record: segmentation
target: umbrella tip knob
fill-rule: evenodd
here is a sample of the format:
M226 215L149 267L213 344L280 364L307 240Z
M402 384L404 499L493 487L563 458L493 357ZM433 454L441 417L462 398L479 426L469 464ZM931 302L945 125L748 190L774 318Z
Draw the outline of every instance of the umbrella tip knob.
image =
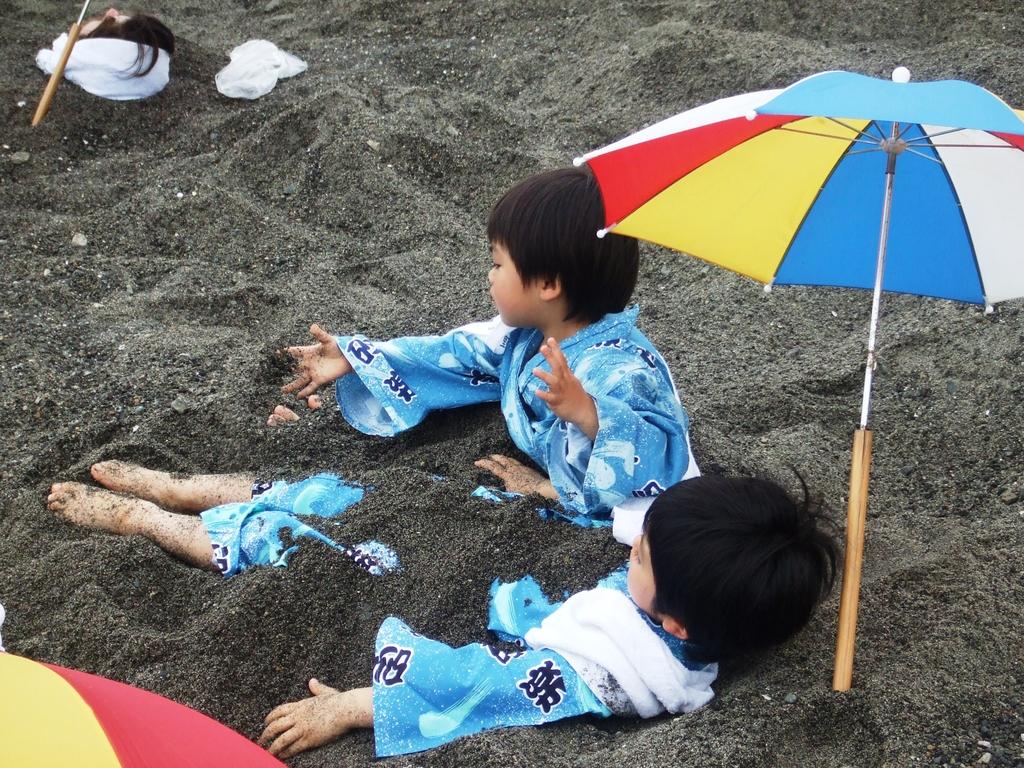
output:
M912 77L909 69L903 66L898 66L892 71L891 78L894 83L908 83Z
M578 167L582 165L585 161L582 157L575 157L572 162L574 167Z
M756 119L758 113L752 109L745 113L745 116L748 121L752 121Z
M597 230L596 234L597 238L602 239L607 235L609 230L606 228L602 228Z

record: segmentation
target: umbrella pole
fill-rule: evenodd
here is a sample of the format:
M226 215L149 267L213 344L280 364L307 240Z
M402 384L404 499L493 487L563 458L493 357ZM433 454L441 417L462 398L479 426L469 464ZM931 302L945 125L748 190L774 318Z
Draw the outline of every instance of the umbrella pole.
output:
M79 36L81 24L91 0L85 0L77 21L70 27L66 44L45 88L31 122L32 127L37 126L43 119L47 113L60 83L68 60Z
M893 124L890 138L882 142L882 148L887 154L886 180L873 295L860 423L854 434L852 448L844 567L838 623L833 689L837 691L849 691L852 681L853 661L862 565L872 445L872 434L868 424L871 390L876 358L876 331L878 322L889 226L896 158L907 146L899 136L898 122Z
M845 558L838 624L833 689L837 691L847 691L851 688L857 616L861 576L872 442L872 433L870 429L858 428L854 433L851 458L850 483L846 535Z

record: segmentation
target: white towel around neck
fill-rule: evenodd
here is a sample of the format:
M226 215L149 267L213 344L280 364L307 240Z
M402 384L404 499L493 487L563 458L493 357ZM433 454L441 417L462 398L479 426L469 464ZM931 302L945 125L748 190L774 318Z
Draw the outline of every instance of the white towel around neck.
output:
M169 81L170 57L166 51L145 46L144 66L148 66L155 49L157 60L152 69L144 75L137 77L132 74L137 71L139 46L136 42L110 38L85 38L78 40L72 51L64 71L64 77L93 95L112 100L138 100L154 95L163 89ZM54 40L51 48L39 50L36 57L36 66L47 74L52 74L69 38L65 33Z
M717 676L717 664L709 664L698 670L690 670L679 661L628 597L616 590L600 587L573 595L537 627L528 631L524 638L532 648L548 648L562 655L600 697L600 685L605 673L610 674L641 717L651 717L666 711L675 713L695 711L714 697L711 684Z

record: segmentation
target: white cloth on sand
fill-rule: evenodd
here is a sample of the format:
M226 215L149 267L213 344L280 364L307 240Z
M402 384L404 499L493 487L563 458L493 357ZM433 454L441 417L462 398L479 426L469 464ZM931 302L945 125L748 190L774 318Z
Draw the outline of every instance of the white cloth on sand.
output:
M139 61L139 46L136 42L110 38L85 38L77 40L64 70L64 77L93 95L112 100L134 100L146 98L162 90L169 83L170 55L162 49L144 46L143 59ZM39 50L36 57L36 66L47 74L52 74L62 54L69 36L65 33L54 40L51 48ZM155 65L146 75L135 77L135 73L149 65L154 54L157 58Z
M1 630L5 619L6 613L4 607L2 603L0 603L0 628ZM0 653L5 651L2 640L2 635L0 635Z
M616 590L599 587L572 596L540 624L525 635L526 642L533 648L548 648L562 655L589 685L593 681L599 686L609 673L625 694L640 717L651 717L666 711L673 713L691 712L706 704L714 695L711 684L717 676L717 664L708 664L699 669L687 669L627 596Z
M217 89L222 95L233 98L256 99L270 92L276 85L279 79L294 76L307 70L307 63L293 55L281 50L272 42L265 40L251 40L234 48L230 53L230 63L217 73L215 79Z

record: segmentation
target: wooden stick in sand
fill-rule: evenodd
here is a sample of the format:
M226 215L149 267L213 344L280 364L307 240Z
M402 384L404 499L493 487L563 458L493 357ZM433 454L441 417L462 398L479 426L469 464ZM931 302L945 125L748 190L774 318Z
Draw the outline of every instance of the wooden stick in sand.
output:
M849 691L852 681L854 650L865 533L866 513L872 446L872 433L870 429L861 428L855 431L852 450L844 572L841 595L833 687L837 691Z
M68 38L60 58L45 88L32 120L31 124L34 128L41 122L47 113L60 83L68 60L79 35L81 24L91 0L86 0L76 22L71 25L68 34Z

